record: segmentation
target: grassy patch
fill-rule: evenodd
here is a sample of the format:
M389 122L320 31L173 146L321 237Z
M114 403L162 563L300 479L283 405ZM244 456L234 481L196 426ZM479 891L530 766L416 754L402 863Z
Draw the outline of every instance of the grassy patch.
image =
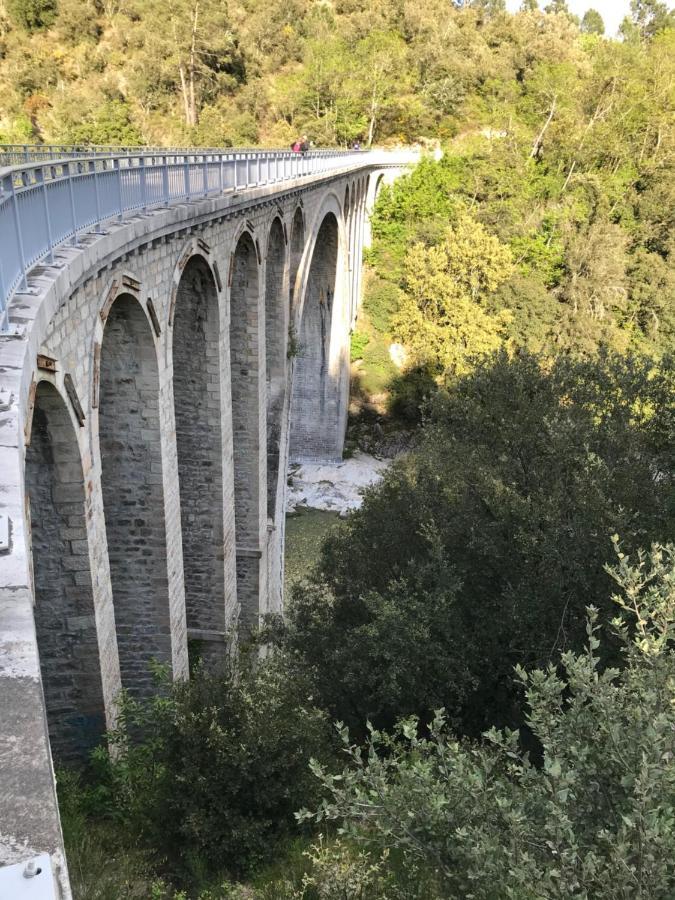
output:
M295 514L287 517L286 522L285 557L285 586L287 593L294 583L307 576L317 561L323 539L330 528L338 521L339 517L336 512L317 510L302 510Z

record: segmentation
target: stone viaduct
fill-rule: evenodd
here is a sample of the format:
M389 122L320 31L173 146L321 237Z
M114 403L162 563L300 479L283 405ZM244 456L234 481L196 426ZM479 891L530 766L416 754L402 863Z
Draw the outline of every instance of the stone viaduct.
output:
M381 179L393 179L411 157L386 153L314 154L299 162L282 153L196 156L117 158L112 154L2 170L6 218L0 217L3 244L24 230L16 246L23 256L12 286L2 249L5 303L0 316L0 867L40 857L51 892L31 896L70 898L55 792L54 768L82 760L114 722L120 687L141 698L153 690L152 660L166 664L176 678L188 677L188 644L207 659L218 660L234 636L248 630L267 612L282 612L285 489L288 459L338 460L341 456L348 408L349 336L360 298L362 249L368 238L368 215ZM124 176L119 198L132 180L144 196L106 216L99 198ZM53 185L67 181L73 224L67 241L53 239L51 228L65 207ZM49 240L31 255L27 249L46 217ZM95 192L97 210L79 230L78 217ZM177 170L186 176L182 190L166 189ZM202 171L204 191L191 191L191 179ZM162 180L163 196L151 192Z

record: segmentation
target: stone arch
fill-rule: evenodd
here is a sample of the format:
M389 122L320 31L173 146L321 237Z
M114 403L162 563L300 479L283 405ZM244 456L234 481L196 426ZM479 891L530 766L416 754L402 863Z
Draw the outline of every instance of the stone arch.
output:
M341 228L338 217L340 210L336 207L326 209L318 227L307 270L303 282L304 288L292 382L290 451L291 459L335 460L341 457L346 419L346 392L348 388L348 370L345 366L348 347L348 289L345 267L345 246L344 221Z
M305 227L303 211L301 207L297 207L293 217L291 229L290 266L290 278L289 282L290 290L289 302L291 311L295 312L298 301L298 289L296 283L305 246Z
M110 573L122 686L138 697L151 696L156 689L151 669L152 660L171 665L172 656L160 426L159 388L157 357L150 324L139 302L130 294L123 293L116 297L106 318L101 347L99 409L98 423L102 490Z
M373 205L376 201L379 193L383 185L384 181L384 173L380 173L376 178L374 183L373 196Z
M87 762L90 753L101 740L106 724L86 525L84 480L80 453L72 421L62 397L52 384L41 380L36 388L30 443L26 450L25 475L31 522L35 625L52 756L60 765Z
M257 624L261 589L260 580L260 562L261 504L264 511L264 490L260 487L265 475L260 465L261 443L260 392L261 388L260 370L262 366L260 340L259 282L257 251L252 235L247 231L242 231L231 260L230 285L230 345L234 480L235 527L237 561L237 594L240 610L240 627L245 630Z
M226 628L225 565L223 507L223 459L221 413L221 380L220 319L217 286L209 264L202 255L192 255L184 268L177 287L172 336L173 388L187 626L193 638L198 636L204 639L200 644L202 654L217 648L219 653L225 649L223 639Z
M284 295L284 282L286 251L283 228L278 216L272 223L268 237L267 248L265 284L265 317L267 452L267 518L274 520L275 513L279 466L282 417L285 398L287 313L287 305Z

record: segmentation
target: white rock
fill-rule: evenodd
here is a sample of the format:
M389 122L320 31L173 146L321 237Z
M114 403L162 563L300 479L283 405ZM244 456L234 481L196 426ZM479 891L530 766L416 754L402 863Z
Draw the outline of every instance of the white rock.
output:
M362 493L365 488L379 481L390 464L391 460L381 460L357 450L352 458L333 464L318 464L306 463L292 469L292 484L288 489L287 511L293 512L298 506L343 513L359 508L362 503Z

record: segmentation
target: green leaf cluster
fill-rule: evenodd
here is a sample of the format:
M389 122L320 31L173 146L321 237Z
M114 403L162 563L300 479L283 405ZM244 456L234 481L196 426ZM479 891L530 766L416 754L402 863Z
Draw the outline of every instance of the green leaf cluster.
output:
M578 361L561 356L552 364L523 353L511 358L505 352L483 361L434 399L417 448L393 464L381 483L366 494L363 506L327 536L316 576L295 589L290 610L289 644L314 674L322 704L360 735L367 718L379 728L390 728L401 715L426 715L443 705L458 731L475 735L491 725L517 726L522 723L521 699L511 680L513 665L540 666L584 641L586 604L607 602L612 581L603 566L612 556L610 536L619 532L630 549L672 536L675 505L672 476L675 440L673 364L615 357Z
M589 607L584 650L564 653L545 668L516 672L527 703L527 727L537 746L536 758L524 751L516 731L490 729L480 743L461 742L451 733L444 710L437 710L426 734L415 717L401 721L393 735L371 728L365 748L351 743L345 728L341 736L351 764L337 775L316 763L313 769L330 795L314 813L300 813L301 820L339 822L342 835L375 855L383 848L388 852L380 878L392 870L391 860L401 859L396 873L401 897L417 897L414 886L421 878L427 880L427 899L538 900L545 898L600 900L669 900L675 887L672 859L675 852L675 650L675 546L653 547L650 555L639 554L634 563L622 555L620 566L610 570L618 585L617 599L623 612L614 636L622 645L622 669L606 668L601 663L601 639L597 610ZM371 900L392 895L375 889Z

